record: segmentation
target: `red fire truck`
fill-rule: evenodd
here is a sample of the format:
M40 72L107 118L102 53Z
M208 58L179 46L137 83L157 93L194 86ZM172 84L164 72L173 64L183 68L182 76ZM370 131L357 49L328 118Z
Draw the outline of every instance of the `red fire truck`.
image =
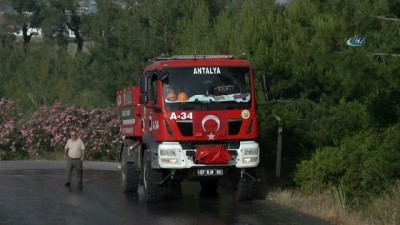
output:
M199 181L202 191L207 192L217 191L220 179L225 178L232 180L235 197L238 201L252 199L255 194L255 168L259 163L259 146L256 140L258 133L258 125L256 111L254 76L251 64L247 61L231 55L179 55L168 57L160 57L152 60L151 64L146 67L140 78L139 85L118 91L117 96L117 105L122 119L121 132L121 168L122 186L124 191L137 191L140 183L143 182L144 198L148 202L162 200L171 183L180 184L182 180Z

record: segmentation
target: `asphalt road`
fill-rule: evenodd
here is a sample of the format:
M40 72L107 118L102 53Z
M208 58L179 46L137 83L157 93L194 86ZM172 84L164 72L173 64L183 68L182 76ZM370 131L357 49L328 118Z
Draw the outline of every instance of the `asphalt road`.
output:
M190 182L184 182L182 186L182 192L171 196L166 201L155 203L145 203L142 198L142 189L137 193L126 194L120 191L120 178L116 163L92 162L84 162L84 173L83 188L78 188L76 180L72 181L71 187L64 187L65 172L64 170L65 162L55 161L20 161L14 162L0 161L0 225L70 225L121 225L133 225L137 224L146 225L176 225L180 224L191 225L229 225L233 224L254 225L284 224L289 225L330 225L328 223L274 203L263 200L257 200L246 202L235 202L231 191L220 188L217 196L201 197L198 183Z

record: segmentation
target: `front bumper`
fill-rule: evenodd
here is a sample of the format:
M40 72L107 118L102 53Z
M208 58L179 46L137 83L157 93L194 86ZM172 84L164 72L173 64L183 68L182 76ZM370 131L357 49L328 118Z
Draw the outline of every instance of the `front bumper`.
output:
M162 142L158 147L158 168L169 169L186 169L194 167L211 166L204 164L199 164L195 163L194 157L196 149L183 149L179 142ZM228 149L228 152L231 154L232 158L227 164L213 164L213 166L227 166L231 167L234 166L237 168L250 168L258 166L259 162L259 152L260 152L258 143L251 141L241 141L238 149Z

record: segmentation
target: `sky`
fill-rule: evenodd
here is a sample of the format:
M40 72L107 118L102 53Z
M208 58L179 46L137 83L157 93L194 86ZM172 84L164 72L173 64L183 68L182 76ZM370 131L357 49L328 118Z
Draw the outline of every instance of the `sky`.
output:
M97 4L95 0L81 0L80 2L80 6L83 11L88 14L93 14L97 12Z
M292 0L275 0L275 3L281 5L283 5L288 3Z

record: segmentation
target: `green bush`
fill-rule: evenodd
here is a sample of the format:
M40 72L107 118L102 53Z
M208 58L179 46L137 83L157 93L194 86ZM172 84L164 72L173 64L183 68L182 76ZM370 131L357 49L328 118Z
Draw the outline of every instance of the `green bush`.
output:
M360 133L348 138L344 138L338 147L326 147L318 149L316 153L308 160L302 162L298 165L295 177L295 181L302 191L309 193L332 189L341 189L346 197L352 200L361 198L368 199L372 196L376 196L383 193L400 178L400 152L398 151L400 130L398 125L388 129L382 133L372 132L374 131Z

